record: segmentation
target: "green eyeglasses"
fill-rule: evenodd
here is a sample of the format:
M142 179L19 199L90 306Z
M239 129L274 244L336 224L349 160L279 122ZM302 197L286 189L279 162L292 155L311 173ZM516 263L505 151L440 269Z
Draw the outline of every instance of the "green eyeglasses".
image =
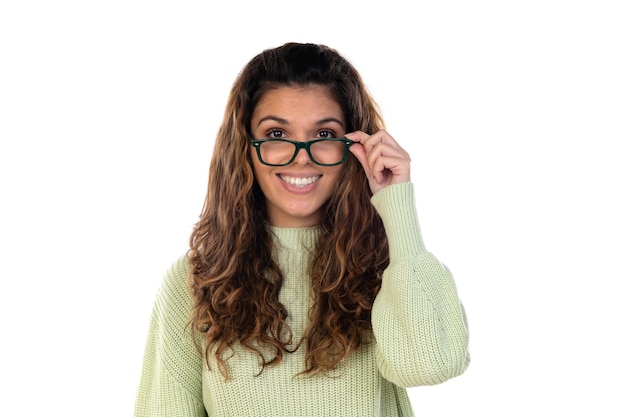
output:
M348 149L354 142L346 138L338 138L318 139L305 142L301 142L284 139L254 139L250 137L249 139L252 146L255 147L259 161L264 165L273 166L285 166L290 164L295 160L296 156L300 149L305 149L311 161L318 165L325 166L334 166L342 164L346 161L348 154Z

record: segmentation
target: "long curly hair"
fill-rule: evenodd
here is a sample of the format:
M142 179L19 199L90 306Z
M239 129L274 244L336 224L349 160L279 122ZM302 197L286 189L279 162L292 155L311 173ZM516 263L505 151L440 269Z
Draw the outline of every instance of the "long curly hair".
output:
M364 171L356 158L351 154L343 168L336 190L324 207L321 223L321 235L314 251L310 268L312 305L309 312L309 323L302 340L295 340L287 322L288 312L278 299L284 277L273 257L273 241L267 221L264 197L254 177L248 135L253 110L265 92L283 86L322 86L328 89L343 109L348 131L360 130L371 133L383 128L384 124L376 105L355 68L335 50L323 45L288 43L277 48L265 50L250 61L238 76L229 95L223 122L217 136L210 166L207 195L200 218L191 234L189 256L191 267L189 283L195 301L190 325L206 337L204 353L208 365L210 351L214 354L220 371L227 380L229 375L227 361L233 354L236 343L259 355L262 373L266 366L279 364L285 355L305 345L306 355L302 374L311 375L332 371L360 346L372 340L371 309L380 286L382 272L389 262L387 240L381 220L370 202L371 193Z

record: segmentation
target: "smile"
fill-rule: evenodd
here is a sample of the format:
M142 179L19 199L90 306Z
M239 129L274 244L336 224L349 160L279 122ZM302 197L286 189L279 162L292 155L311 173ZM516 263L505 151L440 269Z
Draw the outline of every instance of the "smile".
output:
M288 184L298 187L303 187L311 184L319 180L320 176L306 177L308 178L293 177L280 175L281 180L287 183Z

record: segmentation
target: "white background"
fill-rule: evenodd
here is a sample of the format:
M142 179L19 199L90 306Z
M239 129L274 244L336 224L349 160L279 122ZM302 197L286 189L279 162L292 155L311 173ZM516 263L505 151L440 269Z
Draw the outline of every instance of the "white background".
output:
M626 207L624 200L626 117L626 16L618 1L504 1L267 2L13 1L0 5L0 378L2 385L0 415L131 416L151 306L164 271L187 247L187 239L201 209L211 151L228 92L237 73L254 54L289 41L325 43L339 50L356 65L383 110L389 132L412 154L418 209L427 247L452 269L470 320L472 364L464 375L439 386L409 390L418 416L625 415L624 306Z

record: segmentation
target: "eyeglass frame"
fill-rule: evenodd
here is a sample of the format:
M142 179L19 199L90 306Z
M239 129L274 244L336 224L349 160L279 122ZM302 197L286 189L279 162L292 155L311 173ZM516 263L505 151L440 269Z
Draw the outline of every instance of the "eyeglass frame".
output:
M311 161L317 165L322 166L335 166L343 164L347 159L349 151L348 150L351 145L355 143L355 142L347 138L322 138L304 142L296 141L280 138L275 138L256 139L251 136L248 137L251 145L255 148L259 162L264 165L271 166L286 166L292 163L301 149L305 149ZM289 161L281 164L271 164L264 161L261 155L261 145L266 142L285 142L293 144L296 147L293 155ZM333 141L342 142L344 145L344 154L340 161L336 163L328 164L319 163L313 156L311 152L310 147L312 144L326 141Z

